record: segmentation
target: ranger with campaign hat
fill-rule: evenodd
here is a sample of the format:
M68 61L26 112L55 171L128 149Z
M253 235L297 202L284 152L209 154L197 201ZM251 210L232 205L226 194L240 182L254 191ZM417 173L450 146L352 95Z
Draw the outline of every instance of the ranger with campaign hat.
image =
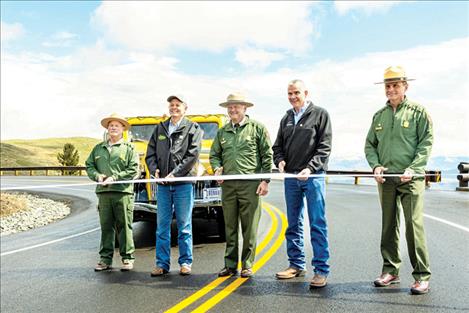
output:
M108 139L96 145L93 149L85 163L88 176L92 180L103 183L95 188L98 199L98 209L101 228L100 259L94 271L102 271L111 269L115 243L116 233L119 244L119 250L122 261L121 271L127 271L133 269L134 255L134 246L132 230L133 214L133 184L126 183L118 184L104 184L109 182L135 179L138 174L138 157L132 144L124 141L122 132L129 129L129 123L122 117L116 114L102 119L101 124L107 131Z
M429 292L429 281L431 274L429 264L429 257L426 242L423 223L423 196L425 188L424 177L414 174L425 174L425 167L429 158L433 141L433 132L432 121L425 108L419 104L408 99L405 94L408 88L408 81L414 80L408 78L403 68L399 66L390 66L385 71L383 81L376 84L384 84L387 101L384 107L374 114L365 145L365 152L368 163L372 168L377 182L382 211L382 221L381 252L383 260L382 274L374 281L375 287L384 287L400 282L399 273L401 262L399 250L399 229L400 207L402 207L405 219L407 248L413 269L414 283L411 287L411 294L423 294ZM386 174L400 174L400 177L385 177Z
M221 103L220 106L226 108L231 121L218 130L210 151L210 163L216 175L221 175L265 173L270 173L272 165L272 152L269 137L265 126L247 116L245 108L254 106L251 102L246 101L245 96L238 92L229 95L226 102ZM268 180L251 179L253 180L240 180L220 181L222 190L222 200L226 237L225 266L217 275L222 276L236 275L239 257L238 248L238 231L240 222L243 238L243 245L241 255L242 277L250 277L253 273L252 268L255 257L257 240L257 232L261 213L260 196L266 195L268 191Z

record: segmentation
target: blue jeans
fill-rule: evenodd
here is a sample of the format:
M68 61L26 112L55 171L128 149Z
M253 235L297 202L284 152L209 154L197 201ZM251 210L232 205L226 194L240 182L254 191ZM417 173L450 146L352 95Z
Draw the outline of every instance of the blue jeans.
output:
M174 211L175 214L178 231L179 260L178 261L179 265L183 265L192 266L192 210L194 201L193 188L192 183L185 183L176 185L158 185L157 192L157 219L156 242L156 265L161 268L165 269L169 271L170 267L171 233L171 226Z
M327 235L327 223L325 215L325 180L322 178L309 178L305 181L301 181L295 178L288 178L284 180L285 195L287 208L288 227L285 234L287 241L287 252L289 259L289 266L298 269L305 269L304 234L304 198L306 198L307 208L310 226L310 236L314 254L312 264L315 273L326 276L330 273L328 261L329 257L329 251Z

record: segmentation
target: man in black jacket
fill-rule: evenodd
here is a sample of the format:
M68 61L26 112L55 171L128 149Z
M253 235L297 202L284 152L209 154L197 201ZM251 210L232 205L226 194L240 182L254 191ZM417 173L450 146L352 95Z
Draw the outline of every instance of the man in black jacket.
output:
M184 117L187 105L181 96L168 96L170 118L156 126L148 145L146 156L146 161L150 174L157 178L162 177L167 178L189 176L197 162L201 147L202 131L198 124L191 121ZM180 275L187 275L191 274L192 258L192 210L194 201L192 181L183 182L159 184L157 190L157 201L158 205L157 216L156 247L156 266L151 273L151 276L159 276L167 274L170 269L170 235L171 225L174 209L178 231L178 236Z
M285 196L287 208L288 227L285 234L287 241L287 252L289 260L289 268L276 274L278 279L287 279L299 276L304 276L306 267L304 247L304 220L303 216L304 208L304 198L306 198L310 229L311 242L314 256L312 262L315 274L310 284L310 288L320 288L326 285L329 272L329 253L327 233L327 223L325 215L325 177L309 177L310 174L321 174L325 173L331 149L331 143L332 135L330 119L326 110L306 100L308 92L303 81L299 80L292 80L288 86L288 98L293 108L287 111L286 115L282 118L275 143L273 147L275 164L281 172L298 174L298 178L288 178L284 180Z

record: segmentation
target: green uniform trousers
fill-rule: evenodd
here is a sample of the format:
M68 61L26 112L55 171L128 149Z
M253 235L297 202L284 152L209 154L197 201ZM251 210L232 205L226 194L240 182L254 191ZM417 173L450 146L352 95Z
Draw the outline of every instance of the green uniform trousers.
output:
M119 244L119 250L122 260L127 259L134 259L133 254L135 250L132 231L133 213L133 195L119 192L105 192L103 193L98 193L98 207L101 229L101 240L99 253L102 262L111 265L114 252L116 231Z
M401 183L399 177L390 177L382 184L378 184L378 187L382 210L382 223L381 252L383 260L383 268L382 273L389 273L393 275L398 275L401 262L399 247L399 236L400 208L402 207L405 219L406 237L408 252L413 269L413 276L415 280L425 281L430 279L431 274L429 266L429 257L426 242L423 221L423 198L425 187L425 183L423 179L418 178L406 183Z
M226 239L225 262L225 266L231 268L237 268L239 258L238 243L239 222L241 222L241 228L243 239L243 244L241 258L242 264L242 268L252 268L254 261L257 242L257 233L261 212L260 198L256 193L260 181L234 181L224 181L222 185L222 201L225 225Z

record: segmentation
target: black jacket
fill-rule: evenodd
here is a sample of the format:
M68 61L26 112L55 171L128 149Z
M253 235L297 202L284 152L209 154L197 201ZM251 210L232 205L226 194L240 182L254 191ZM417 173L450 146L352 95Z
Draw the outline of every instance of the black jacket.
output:
M159 169L159 175L161 179L171 173L176 177L190 176L191 171L198 161L199 154L201 149L202 131L198 124L191 121L184 117L181 122L178 128L169 137L169 119L157 125L150 139L147 149L145 161L146 161L150 174L154 175L156 169Z
M276 140L273 146L274 158L274 163L278 167L279 162L284 161L286 162L285 172L290 173L297 173L308 167L313 173L327 170L327 166L328 160L331 150L332 132L330 119L327 111L321 107L315 106L312 102L308 101L306 110L296 125L294 122L294 114L293 109L288 110L281 121Z

